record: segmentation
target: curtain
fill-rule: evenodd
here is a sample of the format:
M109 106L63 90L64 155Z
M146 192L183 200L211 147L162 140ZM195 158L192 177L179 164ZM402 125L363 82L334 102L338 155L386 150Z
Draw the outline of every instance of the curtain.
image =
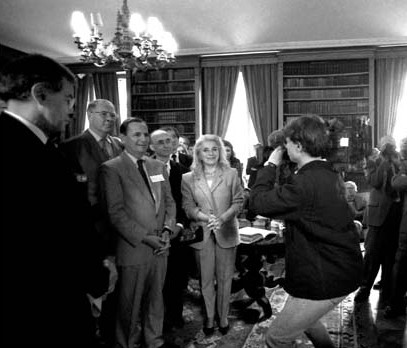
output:
M239 66L230 66L226 67L208 67L203 69L203 134L215 134L223 138L225 136L229 122L234 98L235 94L239 70Z
M261 143L265 145L267 144L267 137L273 130L277 129L278 123L278 91L277 64L264 64L262 65L249 65L243 66L242 71L245 85L249 111L252 119L256 134Z
M77 74L77 89L75 107L73 122L71 129L71 133L70 136L78 135L84 130L88 97L90 94L90 90L93 88L92 77L90 74Z
M407 57L394 57L390 58L376 58L376 69L375 73L376 79L376 115L377 123L376 132L378 140L384 136L393 134L396 121L398 105L403 94L403 88L407 75Z
M110 72L106 73L93 73L93 80L95 92L96 99L105 99L111 101L115 107L118 117L116 121L116 126L113 132L113 135L119 135L119 129L121 122L119 112L120 108L119 107L119 98L118 83L117 74L114 72Z

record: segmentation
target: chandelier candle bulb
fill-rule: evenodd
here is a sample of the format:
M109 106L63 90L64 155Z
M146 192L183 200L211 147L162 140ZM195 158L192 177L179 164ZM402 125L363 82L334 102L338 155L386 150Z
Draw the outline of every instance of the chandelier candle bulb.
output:
M129 25L129 29L134 32L136 38L139 38L141 35L145 30L146 26L144 21L142 17L139 13L136 13L131 15Z
M71 26L74 32L73 37L75 38L79 38L81 42L86 42L90 40L90 29L83 13L79 11L74 11L71 18Z
M103 23L101 14L98 12L97 15L97 22L96 26L97 25L101 27L103 26Z

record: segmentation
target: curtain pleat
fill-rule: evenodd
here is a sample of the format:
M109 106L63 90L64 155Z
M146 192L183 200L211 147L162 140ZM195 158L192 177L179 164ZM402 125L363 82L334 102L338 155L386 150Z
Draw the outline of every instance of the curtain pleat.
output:
M95 92L96 99L106 99L113 103L116 109L116 112L118 116L115 129L114 130L113 135L118 135L120 126L121 120L119 113L120 108L119 107L119 98L118 83L117 74L114 72L107 73L93 73L93 80Z
M85 125L86 113L88 97L90 93L90 89L92 88L92 76L88 74L78 74L77 77L77 88L75 105L75 109L72 127L71 128L71 132L70 136L79 135L84 129Z
M407 57L396 57L394 58L380 58L376 59L375 72L376 81L375 85L376 93L376 120L377 118L376 132L378 140L386 135L390 135L393 133L396 121L397 113L397 109L403 93L403 89L407 75Z
M234 98L235 94L239 70L239 66L233 66L229 67L209 67L203 69L203 134L215 134L221 137L225 136L229 122Z
M277 64L265 64L263 65L247 65L242 67L242 71L244 80L250 115L252 119L255 131L258 138L262 144L266 145L268 136L272 131L277 129L278 123L278 91Z

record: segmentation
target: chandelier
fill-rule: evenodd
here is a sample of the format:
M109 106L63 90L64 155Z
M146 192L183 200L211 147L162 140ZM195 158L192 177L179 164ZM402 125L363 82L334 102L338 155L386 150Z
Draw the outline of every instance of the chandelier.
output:
M116 30L114 37L110 42L106 43L103 38L103 35L100 29L103 25L102 19L100 13L95 14L91 13L91 28L88 24L83 13L75 10L72 14L71 25L74 32L74 42L81 51L81 60L95 65L101 67L111 63L118 62L126 70L133 70L153 68L158 69L175 62L175 53L177 49L177 44L171 33L165 31L159 20L155 17L149 17L146 24L140 14L130 14L127 4L127 0L123 0L121 11L118 9Z

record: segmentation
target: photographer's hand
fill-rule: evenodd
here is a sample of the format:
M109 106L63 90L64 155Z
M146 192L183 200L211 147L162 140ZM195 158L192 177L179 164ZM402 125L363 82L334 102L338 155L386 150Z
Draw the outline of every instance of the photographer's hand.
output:
M273 164L277 166L281 165L282 161L283 155L286 150L284 147L280 146L278 146L270 155L267 161L268 162Z

